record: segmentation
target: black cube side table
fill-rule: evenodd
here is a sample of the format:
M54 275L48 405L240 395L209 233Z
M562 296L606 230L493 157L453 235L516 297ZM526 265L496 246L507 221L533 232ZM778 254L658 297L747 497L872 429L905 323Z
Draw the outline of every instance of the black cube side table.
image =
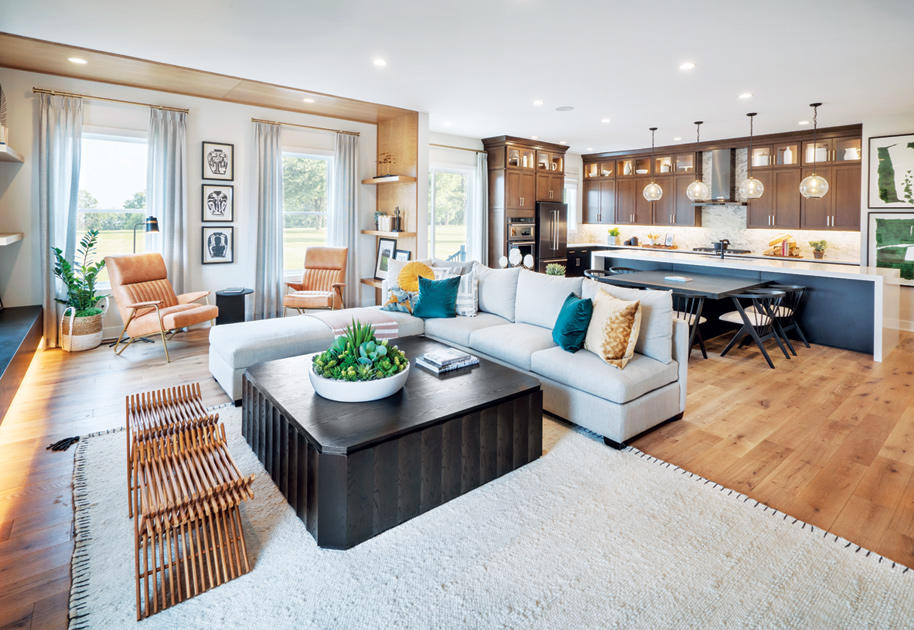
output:
M216 305L219 309L219 313L216 320L216 324L220 325L241 322L245 321L245 296L254 292L253 289L245 288L241 289L227 289L216 291Z

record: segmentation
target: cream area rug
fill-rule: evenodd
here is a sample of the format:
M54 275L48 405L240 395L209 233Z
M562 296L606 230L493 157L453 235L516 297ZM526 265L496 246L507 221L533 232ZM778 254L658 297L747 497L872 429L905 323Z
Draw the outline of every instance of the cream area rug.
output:
M341 628L694 628L908 627L914 618L914 572L740 495L632 449L616 452L592 436L569 430L541 459L346 551L320 550L240 436L240 409L222 408L236 462L244 474L256 473L255 498L242 506L245 535L254 568L249 574L136 623L131 520L127 517L124 434L116 431L79 442L75 471L76 537L71 598L71 628Z

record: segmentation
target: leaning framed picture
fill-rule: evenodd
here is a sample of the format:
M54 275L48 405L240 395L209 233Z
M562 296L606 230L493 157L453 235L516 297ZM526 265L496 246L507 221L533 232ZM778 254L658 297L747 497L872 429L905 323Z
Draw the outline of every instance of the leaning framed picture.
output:
M405 262L410 260L411 256L411 251L408 250L396 249L394 253L394 260L401 261Z
M215 264L230 263L234 262L234 228L230 226L202 227L202 264Z
M868 209L914 209L914 133L908 134L870 137L868 153Z
M874 267L899 269L900 274L900 283L904 286L914 286L914 213L890 212L869 212L868 217L868 232L867 255L868 266Z
M394 257L397 243L396 239L382 238L378 238L375 273L375 279L387 279L389 261Z
M202 222L231 222L234 220L233 213L233 185L202 184Z
M234 178L234 144L206 141L202 141L202 179L209 180L217 180L232 181Z

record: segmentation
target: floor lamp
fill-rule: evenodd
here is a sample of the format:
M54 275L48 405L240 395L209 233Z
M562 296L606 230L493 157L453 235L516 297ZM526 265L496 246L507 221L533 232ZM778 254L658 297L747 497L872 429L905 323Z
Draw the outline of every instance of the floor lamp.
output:
M148 216L145 220L135 225L133 229L133 253L136 253L136 233L138 227L145 225L144 233L159 233L159 228L157 218L153 216Z

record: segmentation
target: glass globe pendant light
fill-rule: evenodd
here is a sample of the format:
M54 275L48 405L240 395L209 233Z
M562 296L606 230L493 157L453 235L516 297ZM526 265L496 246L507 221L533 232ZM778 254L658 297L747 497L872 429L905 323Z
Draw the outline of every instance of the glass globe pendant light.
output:
M823 103L813 103L809 105L813 108L813 122L814 128L812 158L812 174L804 178L799 185L799 191L804 198L823 198L828 191L829 185L825 178L815 173L815 167L817 148L816 137L817 139L817 108Z
M652 173L651 182L645 186L642 192L643 196L646 200L651 202L660 200L663 195L663 191L660 185L655 182ZM655 126L650 128L652 138L651 143L651 162L653 162L654 146L654 136L657 129ZM653 172L653 167L651 169Z
M742 198L747 199L757 199L763 196L764 190L764 186L761 181L751 176L752 152L752 141L754 133L754 117L758 114L754 112L752 113L746 113L750 121L750 134L747 158L747 178L739 185L739 193Z
M697 177L687 188L686 193L687 198L691 201L705 201L710 199L711 193L709 186ZM700 126L704 121L695 121L696 129L696 143L700 143ZM699 172L696 166L695 171Z

